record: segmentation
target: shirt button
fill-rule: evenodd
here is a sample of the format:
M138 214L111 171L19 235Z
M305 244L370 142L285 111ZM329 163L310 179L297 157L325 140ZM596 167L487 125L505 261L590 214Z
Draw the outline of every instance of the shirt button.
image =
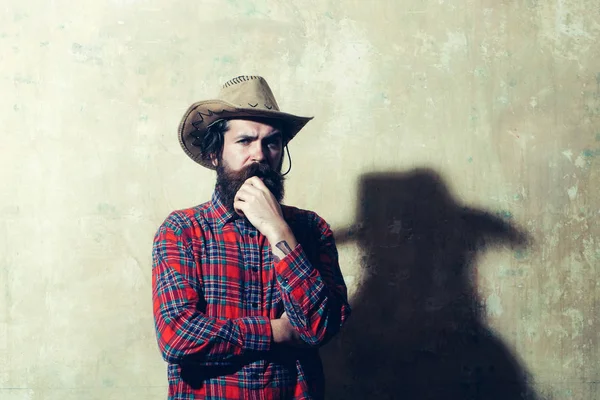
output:
M258 308L258 303L257 302L253 302L252 305L253 308Z
M250 238L254 238L256 235L256 233L254 232L250 232L249 234Z
M254 266L256 267L252 267L252 271L256 273L258 272L258 267Z
M289 279L288 278L284 278L283 281L286 285L287 284L289 283Z

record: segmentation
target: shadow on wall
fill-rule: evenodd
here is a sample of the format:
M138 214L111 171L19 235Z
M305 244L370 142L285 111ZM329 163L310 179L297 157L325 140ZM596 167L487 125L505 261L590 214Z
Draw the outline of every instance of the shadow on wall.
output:
M321 351L327 377L327 399L476 400L532 399L537 397L529 385L526 372L504 344L484 323L474 279L474 264L476 253L494 245L527 246L528 239L525 234L502 219L486 212L461 206L453 200L440 177L434 171L421 169L406 173L371 174L363 176L359 191L358 219L351 228L335 231L338 244L356 240L363 252L363 277L353 301L353 314L342 332Z

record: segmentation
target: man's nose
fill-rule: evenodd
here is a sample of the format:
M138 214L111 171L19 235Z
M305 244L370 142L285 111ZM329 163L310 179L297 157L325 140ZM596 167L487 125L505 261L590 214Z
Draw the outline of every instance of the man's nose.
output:
M252 154L252 160L258 162L263 162L265 159L265 155L264 150L261 143L257 141L253 143Z

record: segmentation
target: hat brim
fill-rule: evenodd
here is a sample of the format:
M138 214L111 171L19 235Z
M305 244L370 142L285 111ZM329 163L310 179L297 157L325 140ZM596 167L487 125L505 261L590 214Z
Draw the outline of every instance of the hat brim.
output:
M220 100L207 100L193 103L185 113L180 123L178 130L178 135L180 144L186 154L194 161L209 169L215 169L212 163L203 157L203 150L200 145L208 127L217 121L222 119L249 118L266 118L278 120L284 124L284 143L288 142L314 117L303 117L275 110L256 109L239 107L233 104Z

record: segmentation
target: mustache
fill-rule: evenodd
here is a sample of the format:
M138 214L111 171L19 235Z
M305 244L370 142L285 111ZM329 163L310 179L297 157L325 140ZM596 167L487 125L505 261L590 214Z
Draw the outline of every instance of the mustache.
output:
M244 181L249 178L255 176L263 179L276 180L280 180L284 178L281 173L277 171L272 169L269 164L263 163L253 163L241 171L243 176L242 178Z

